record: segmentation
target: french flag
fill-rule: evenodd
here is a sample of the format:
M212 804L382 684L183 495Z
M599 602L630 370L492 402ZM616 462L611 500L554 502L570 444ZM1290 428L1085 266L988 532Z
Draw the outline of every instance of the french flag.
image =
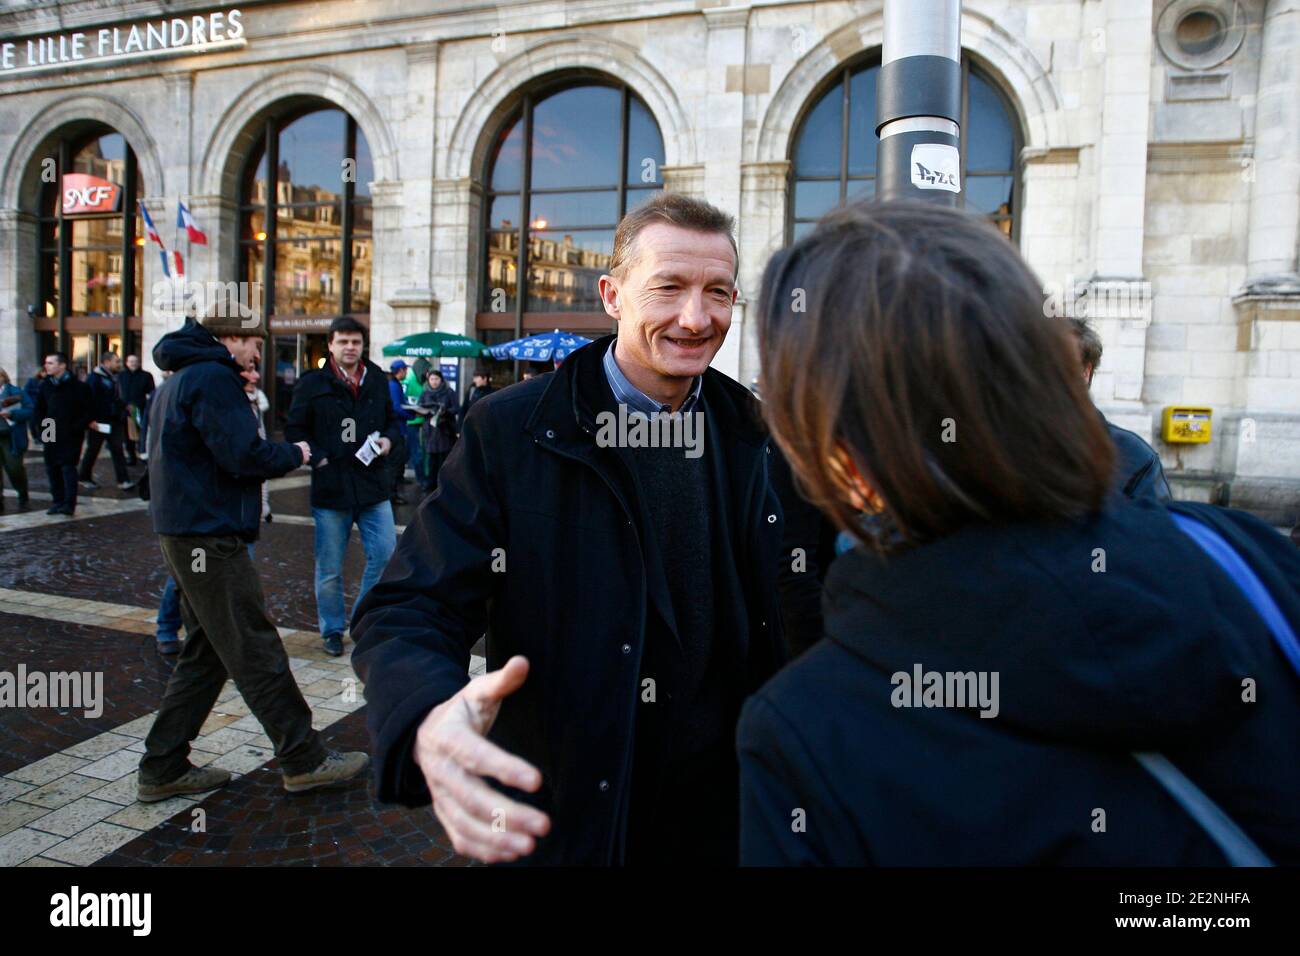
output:
M168 261L168 254L161 238L143 202L139 201L139 206L145 227L147 238L157 244L160 248L160 256L163 272L166 277L170 278L171 274Z
M184 205L178 201L177 227L185 229L189 240L193 243L207 245L206 236L196 225L190 212Z
M153 222L143 202L139 200L139 206L143 219L148 239L158 244L159 248L165 249L162 239Z

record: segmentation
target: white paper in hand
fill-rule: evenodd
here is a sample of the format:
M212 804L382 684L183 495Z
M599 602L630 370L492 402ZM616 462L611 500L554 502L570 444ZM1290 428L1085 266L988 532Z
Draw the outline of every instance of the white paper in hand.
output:
M357 459L361 461L363 465L369 466L374 459L380 455L380 449L378 444L379 432L375 431L370 434L358 450L356 454Z

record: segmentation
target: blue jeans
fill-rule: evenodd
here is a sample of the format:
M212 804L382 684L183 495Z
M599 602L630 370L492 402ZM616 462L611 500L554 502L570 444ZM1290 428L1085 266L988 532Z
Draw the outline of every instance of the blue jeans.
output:
M178 640L182 621L178 594L174 578L169 575L161 596L160 606L156 622L157 627L156 640L161 643L170 643ZM248 543L247 548L250 559L255 560L255 543Z
M408 461L413 470L417 486L422 488L425 484L424 475L424 458L420 440L421 428L413 425L406 424L407 438Z
M391 502L385 501L361 509L312 509L315 531L315 591L318 610L318 626L321 635L342 634L347 625L344 610L342 567L347 544L353 523L357 524L366 558L366 563L357 600L358 604L380 577L396 546L396 532Z

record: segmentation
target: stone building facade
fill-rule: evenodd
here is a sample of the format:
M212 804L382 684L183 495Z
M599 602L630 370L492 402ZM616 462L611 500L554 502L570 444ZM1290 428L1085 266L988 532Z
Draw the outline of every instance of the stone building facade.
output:
M546 0L506 3L399 0L209 3L201 0L17 2L0 9L0 364L23 381L52 342L148 352L180 318L157 300L164 264L133 212L139 199L169 248L184 249L186 278L197 282L266 278L280 378L302 371L329 316L346 310L368 322L374 344L430 328L495 340L554 325L578 331L609 328L588 306L612 219L654 187L700 195L738 216L741 300L717 367L748 384L757 376L751 300L768 253L796 235L829 203L873 188L863 132L882 38L882 1ZM964 0L961 38L969 69L968 195L1016 241L1063 311L1089 311L1107 347L1093 396L1109 417L1152 438L1180 495L1249 506L1279 523L1295 520L1300 501L1300 0ZM59 216L62 175L128 151L121 217L99 245L83 237L104 225ZM1207 444L1166 444L1158 434L1165 406L1212 407L1213 437ZM295 180L334 155L354 161L350 185ZM173 238L178 200L206 234L206 246ZM582 181L580 170L618 159L617 183ZM974 156L999 150L999 135L1015 150L978 168ZM293 119L327 108L300 137ZM338 129L338 153L320 146L324 128ZM572 220L549 232L543 208ZM509 181L526 162L539 181ZM575 88L564 114L555 90Z

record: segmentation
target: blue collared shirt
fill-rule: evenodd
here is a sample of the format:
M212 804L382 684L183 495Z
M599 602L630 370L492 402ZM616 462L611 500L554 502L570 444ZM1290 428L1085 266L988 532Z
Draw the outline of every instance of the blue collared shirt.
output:
M660 413L672 413L671 405L659 403L635 387L626 377L619 367L614 357L615 343L611 343L605 354L603 363L606 377L617 403L627 405L630 411L638 411L650 416ZM700 403L703 375L694 378L690 392L678 411L683 414L692 411Z

